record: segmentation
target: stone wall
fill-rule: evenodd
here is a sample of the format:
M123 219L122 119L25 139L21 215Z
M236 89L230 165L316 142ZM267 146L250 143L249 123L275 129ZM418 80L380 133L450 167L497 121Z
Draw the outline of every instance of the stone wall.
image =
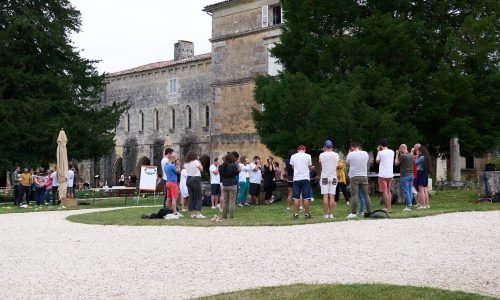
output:
M114 167L122 159L121 167L127 176L132 172L139 173L139 164L146 162L159 166L165 147L171 147L178 153L185 153L191 150L201 154L208 153L210 137L206 117L206 108L212 113L210 105L213 95L211 86L211 61L209 55L208 58L178 63L165 67L136 72L120 72L120 75L108 77L104 101L106 103L127 101L130 106L128 112L121 117L120 122L116 130L116 145L114 153L100 161L100 174L111 184L116 184L116 179L121 172ZM171 79L176 79L177 92L172 93L170 89ZM191 126L189 129L188 112L191 108ZM156 122L156 110L158 118ZM141 112L143 117L141 121Z

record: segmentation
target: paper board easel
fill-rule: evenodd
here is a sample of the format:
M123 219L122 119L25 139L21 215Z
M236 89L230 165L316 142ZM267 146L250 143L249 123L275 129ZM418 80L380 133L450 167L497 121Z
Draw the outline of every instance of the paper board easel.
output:
M140 181L139 190L139 194L137 198L136 203L137 205L139 200L141 191L149 191L149 192L153 191L153 197L155 206L156 204L156 188L157 170L157 166L150 166L142 165L141 168Z

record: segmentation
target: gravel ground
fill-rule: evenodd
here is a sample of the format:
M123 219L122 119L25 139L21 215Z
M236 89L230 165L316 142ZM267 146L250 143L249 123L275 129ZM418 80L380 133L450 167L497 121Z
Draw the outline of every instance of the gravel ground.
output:
M447 214L424 218L343 222L281 227L233 227L203 228L162 226L156 227L108 226L77 224L64 220L69 215L90 212L85 210L0 215L0 299L179 299L259 287L303 283L389 283L403 285L426 286L472 292L500 297L500 211Z

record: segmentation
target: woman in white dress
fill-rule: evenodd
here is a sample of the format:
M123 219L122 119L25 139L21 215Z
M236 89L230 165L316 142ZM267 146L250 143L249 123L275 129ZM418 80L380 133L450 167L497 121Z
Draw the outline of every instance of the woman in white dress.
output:
M179 185L181 197L181 203L182 211L187 211L186 206L188 197L189 197L188 189L186 184L187 176L187 172L185 168L183 168L181 172L180 181Z

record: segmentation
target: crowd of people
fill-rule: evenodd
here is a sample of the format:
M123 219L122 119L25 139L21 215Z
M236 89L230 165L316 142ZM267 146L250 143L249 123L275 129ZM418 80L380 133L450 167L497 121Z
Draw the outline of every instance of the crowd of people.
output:
M24 168L21 173L21 167L17 166L12 174L11 180L14 190L13 195L14 201L14 205L27 208L33 200L36 204L36 207L39 208L43 205L49 205L52 201L52 205L59 205L59 184L57 174L57 170L46 170L41 167L34 169ZM67 187L67 197L72 198L76 197L74 185L75 185L75 169L70 165L68 170ZM24 207L23 205L24 200L25 202Z
M219 158L214 159L208 170L210 177L211 205L212 209L219 209L222 213L218 219L234 218L236 209L251 205L270 204L275 200L273 194L277 181L283 180L287 182L288 193L286 205L286 210L291 211L293 201L293 219L298 219L302 211L306 219L312 218L310 211L310 201L313 201L313 187L315 180L319 180L319 185L323 199L324 219L333 219L335 207L339 201L339 194L342 193L351 210L346 218L351 219L361 216L368 216L373 212L369 193L368 170L369 155L357 142L352 142L348 153L344 160L334 148L331 139L324 142L323 152L319 156L321 171L319 178L312 163L311 155L307 153L305 145L299 145L297 150L290 150L285 162L284 170L280 169L279 163L269 156L263 164L259 156L254 156L250 162L248 156L241 156L236 152L228 152L219 163ZM397 151L389 149L387 140L380 139L375 160L379 164L378 181L378 189L382 194L384 206L383 210L389 213L392 209L391 205L392 199L391 190L394 174L394 165L400 168L400 184L404 200L404 211L411 211L413 206L413 188L418 190L417 209L430 208L427 185L432 166L429 151L418 143L409 152L406 144L401 144ZM182 166L172 148L167 148L161 164L163 173L162 182L165 186L164 208L172 210L168 217L173 219L183 217L177 210L177 200L180 191L182 211L190 210L191 218L205 219L202 211L202 178L203 166L196 153L189 151ZM264 192L263 204L260 200L261 186ZM346 167L349 171L346 177Z

